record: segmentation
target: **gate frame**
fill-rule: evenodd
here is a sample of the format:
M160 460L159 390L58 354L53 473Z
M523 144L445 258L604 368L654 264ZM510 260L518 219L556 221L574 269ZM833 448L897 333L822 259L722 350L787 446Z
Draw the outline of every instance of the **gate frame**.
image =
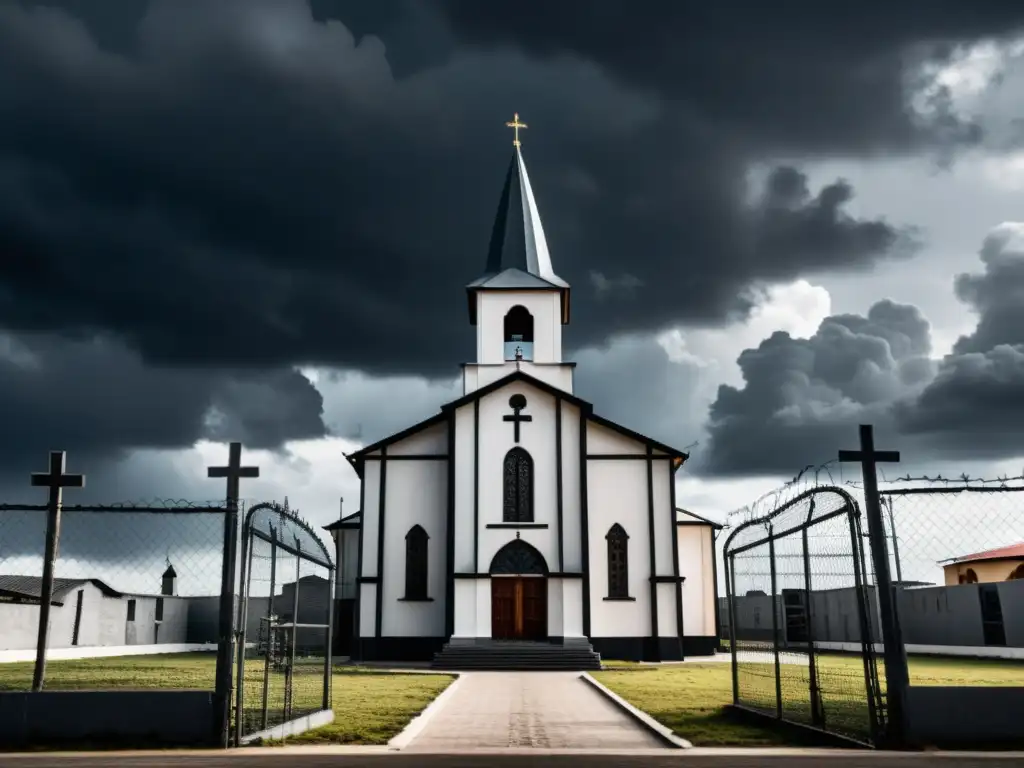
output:
M297 558L297 566L303 559L328 569L328 596L327 619L325 624L299 624L297 610L299 591L298 576L296 580L294 597L295 611L292 621L293 642L291 650L293 666L295 653L294 637L298 628L326 628L322 707L321 711L331 710L332 704L333 657L332 653L335 604L336 569L327 548L313 529L286 507L275 502L262 502L249 507L242 530L242 548L238 613L235 701L234 746L241 746L243 737L244 687L245 654L249 591L252 567L253 539L258 538L272 545L272 575L276 569L276 550L279 549ZM252 525L256 512L270 510L307 533L319 546L323 559L303 550L298 541L294 547L278 539L276 532L272 526L270 535ZM264 671L264 710L266 706L268 671ZM269 605L273 606L273 578ZM269 664L269 646L265 666Z
M809 548L808 531L817 525L844 515L849 521L857 609L861 640L861 656L864 668L864 684L869 717L870 746L877 745L885 734L885 708L882 702L869 613L870 602L866 585L866 563L860 522L861 516L860 505L848 491L836 485L815 486L780 504L767 514L747 521L737 526L723 543L723 558L729 613L729 635L731 656L733 707L767 718L850 742L862 743L854 738L828 730L824 712L820 706L820 691L817 687L816 653L814 643L811 594L812 578L809 567ZM740 704L736 612L735 555L768 544L772 595L773 648L776 688L776 716ZM804 569L804 592L806 596L808 619L809 688L812 725L785 719L781 699L778 619L775 550L774 541L794 534L801 534ZM799 524L778 532L774 528L773 520L802 502L810 499L807 517ZM815 518L815 497L827 493L836 494L844 503L834 511ZM768 535L730 550L733 540L743 531L761 525Z

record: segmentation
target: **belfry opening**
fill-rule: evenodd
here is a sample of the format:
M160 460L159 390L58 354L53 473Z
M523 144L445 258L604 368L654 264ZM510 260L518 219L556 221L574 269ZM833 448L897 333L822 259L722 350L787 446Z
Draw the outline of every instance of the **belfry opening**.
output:
M534 326L534 318L524 306L516 305L509 310L504 319L504 360L533 360Z

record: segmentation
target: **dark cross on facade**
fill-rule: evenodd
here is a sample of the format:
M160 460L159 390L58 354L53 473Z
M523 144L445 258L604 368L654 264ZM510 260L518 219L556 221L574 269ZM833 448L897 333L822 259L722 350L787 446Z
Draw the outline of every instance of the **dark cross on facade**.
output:
M240 442L231 442L229 446L229 460L226 466L208 468L208 478L227 478L225 524L223 546L219 633L215 677L215 690L222 698L219 727L223 745L228 746L230 726L230 696L232 684L232 659L234 650L235 632L234 619L235 569L238 533L238 509L240 478L259 478L259 468L254 466L246 467L241 466L242 447Z
M42 582L40 590L40 607L36 657L32 688L36 692L41 691L44 683L50 612L52 600L55 564L58 550L63 488L83 488L85 483L85 476L81 474L65 474L66 454L63 450L50 452L49 471L44 473L31 473L31 483L33 487L45 487L49 489L47 512L48 512Z
M905 735L905 702L906 689L909 685L909 674L890 571L886 534L883 521L877 479L877 464L881 462L891 463L900 462L900 453L896 451L877 451L874 446L873 425L859 425L860 450L839 450L838 457L840 462L858 462L862 467L865 508L868 525L868 536L875 575L881 619L888 690L889 717L887 738L892 746L899 746Z
M527 402L525 397L521 394L514 394L509 401L509 405L513 410L513 415L504 415L503 420L514 424L514 440L518 444L520 440L520 424L523 422L532 422L532 416L521 414L522 409L526 408Z

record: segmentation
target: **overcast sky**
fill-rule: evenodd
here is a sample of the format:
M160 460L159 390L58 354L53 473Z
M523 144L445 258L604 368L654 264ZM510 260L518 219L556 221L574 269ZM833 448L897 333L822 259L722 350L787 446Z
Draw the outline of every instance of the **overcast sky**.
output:
M1020 472L1024 455L1024 212L1024 5L1018 2L790 2L643 2L521 0L514 4L429 0L106 0L95 2L0 0L0 486L6 499L42 501L26 480L54 447L69 450L69 468L89 474L79 500L218 497L224 490L204 470L227 457L221 440L240 439L263 474L242 491L253 500L285 497L317 524L337 518L339 496L355 512L359 483L340 454L425 418L458 392L458 364L474 355L463 286L480 275L512 139L504 125L516 110L527 123L523 148L557 272L573 286L574 319L566 334L567 357L578 362L577 391L607 417L693 453L679 484L679 504L718 517L844 447L855 447L858 423L874 422L882 446L903 450L906 471Z

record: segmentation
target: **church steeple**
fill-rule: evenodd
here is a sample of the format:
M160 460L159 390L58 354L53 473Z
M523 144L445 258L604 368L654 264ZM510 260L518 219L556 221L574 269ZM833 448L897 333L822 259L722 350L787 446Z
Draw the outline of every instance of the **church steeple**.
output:
M467 286L470 322L476 326L477 346L476 361L464 367L465 390L469 392L490 380L515 370L527 370L569 393L572 389L572 365L562 362L562 326L569 322L569 285L554 272L542 224L522 153L519 130L528 127L516 116L505 125L515 130L514 151L506 173L490 241L484 274Z
M477 292L484 290L547 290L560 292L561 322L567 324L569 317L569 285L554 272L540 216L530 183L518 136L519 129L527 127L516 114L514 120L506 124L515 129L514 151L506 173L498 208L492 230L484 275L468 285L470 320L473 325L477 323Z

